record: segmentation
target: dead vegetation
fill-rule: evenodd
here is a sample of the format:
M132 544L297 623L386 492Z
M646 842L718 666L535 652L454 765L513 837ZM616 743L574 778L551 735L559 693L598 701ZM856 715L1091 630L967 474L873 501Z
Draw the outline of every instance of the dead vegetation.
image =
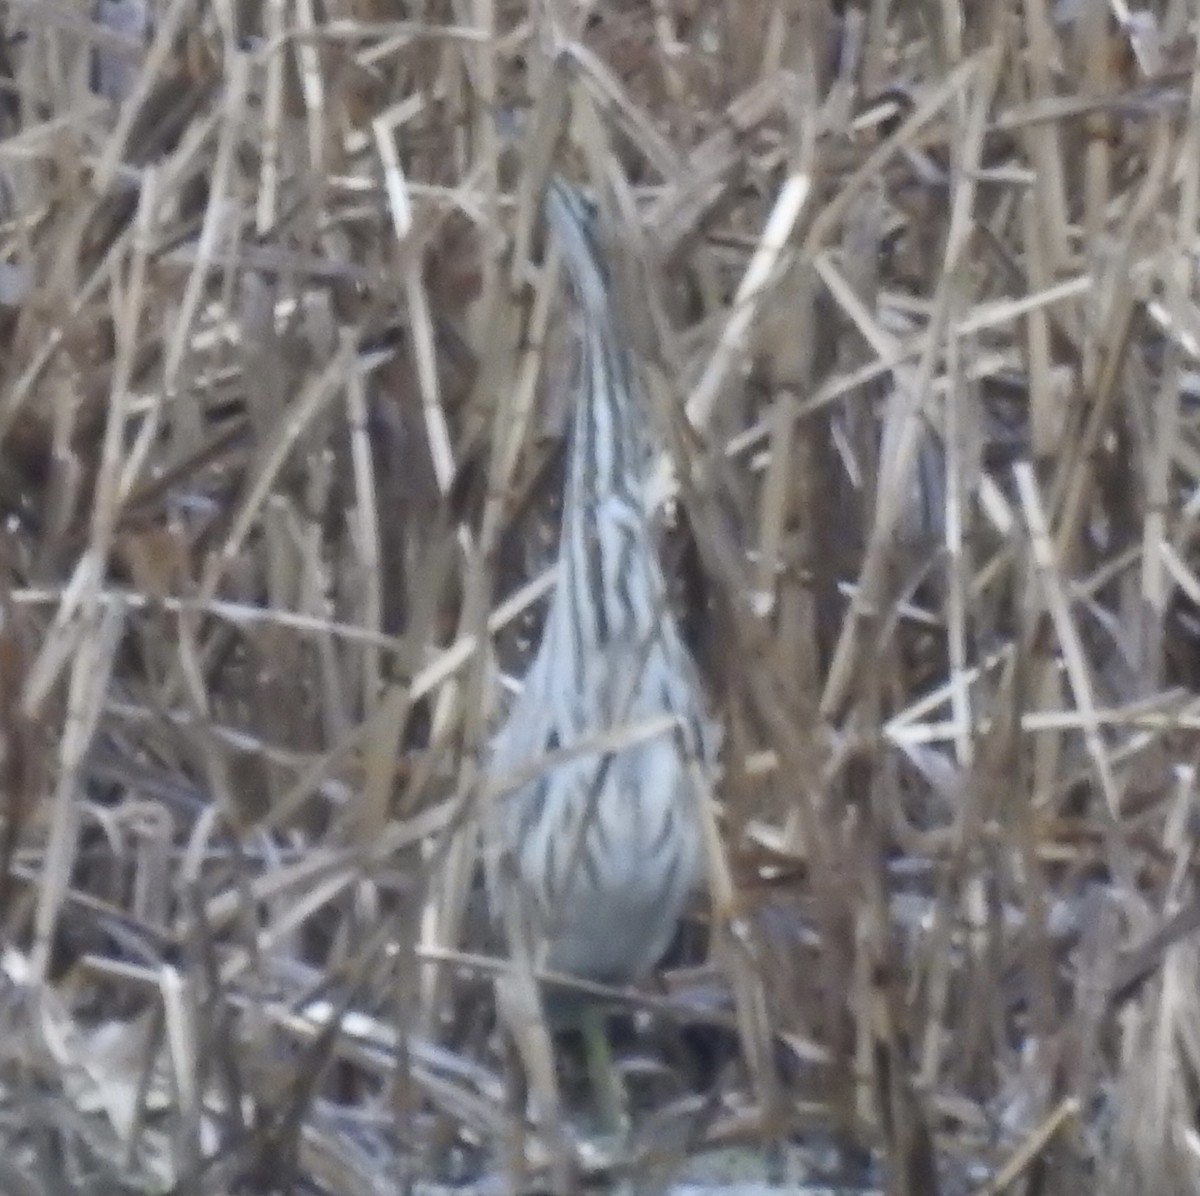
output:
M818 2L427 0L10 0L0 45L0 503L3 510L0 1190L385 1193L407 1182L537 1182L538 1144L522 1134L490 1010L496 963L473 888L478 751L502 692L496 661L516 675L546 587L562 429L561 287L542 261L539 193L550 168L594 186L613 237L623 309L665 446L652 482L670 517L665 546L725 734L703 950L638 997L663 1039L637 1048L655 1080L639 1173L645 1191L715 1144L824 1143L843 1166L871 1156L889 1192L1193 1192L1200 1183L1200 1028L1192 882L1200 654L1200 322L1194 266L1200 198L1200 86L1188 6L1015 3L830 7Z

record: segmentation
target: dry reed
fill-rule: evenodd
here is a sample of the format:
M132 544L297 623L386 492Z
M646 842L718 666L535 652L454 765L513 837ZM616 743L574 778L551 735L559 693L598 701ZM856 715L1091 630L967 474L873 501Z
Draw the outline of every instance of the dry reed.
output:
M446 0L10 0L0 20L0 406L3 1025L0 1047L0 1190L375 1193L454 1180L536 1184L548 1156L522 1122L490 1018L497 959L477 902L478 748L538 626L561 453L562 296L542 262L539 195L550 168L606 190L621 226L616 274L665 451L652 476L668 561L726 737L711 823L710 900L694 919L709 948L626 1000L656 1032L636 1046L650 1091L636 1175L659 1191L688 1157L735 1144L751 1156L797 1145L895 1193L1196 1191L1200 1176L1194 1097L1200 1078L1194 856L1200 638L1200 316L1194 267L1200 199L1200 77L1187 5L872 3Z

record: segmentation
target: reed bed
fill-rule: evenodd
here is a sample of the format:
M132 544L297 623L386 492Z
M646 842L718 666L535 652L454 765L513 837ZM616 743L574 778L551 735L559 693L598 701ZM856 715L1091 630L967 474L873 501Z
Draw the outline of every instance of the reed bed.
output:
M662 448L647 482L662 517L663 553L725 740L711 805L709 885L661 979L619 998L633 1014L624 1053L643 1100L629 1166L584 1154L581 1184L661 1192L718 1149L765 1166L801 1156L800 1182L858 1183L897 1193L1195 1192L1200 1176L1195 850L1200 658L1200 316L1194 267L1200 209L1200 77L1189 5L1016 4L513 0L10 0L0 15L0 714L3 821L0 825L0 1191L379 1193L452 1184L475 1190L540 1190L549 1163L494 1016L493 983L504 967L477 885L482 745L522 668L550 581L564 425L565 293L544 252L540 196L551 169L595 189L616 229L614 276Z

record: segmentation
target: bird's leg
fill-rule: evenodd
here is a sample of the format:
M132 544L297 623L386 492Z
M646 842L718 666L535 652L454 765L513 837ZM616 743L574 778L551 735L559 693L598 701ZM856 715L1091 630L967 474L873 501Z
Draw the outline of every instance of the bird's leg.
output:
M605 1130L621 1142L626 1142L630 1129L630 1119L627 1091L617 1071L607 1033L607 1015L601 1006L588 1003L581 1012L581 1030L590 1080Z

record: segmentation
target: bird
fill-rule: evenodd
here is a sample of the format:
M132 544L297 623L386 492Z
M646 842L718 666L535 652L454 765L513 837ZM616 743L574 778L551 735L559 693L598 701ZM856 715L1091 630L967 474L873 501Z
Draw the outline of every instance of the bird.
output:
M496 920L521 927L541 969L617 987L641 980L662 960L690 897L706 875L700 808L719 746L718 727L709 712L695 663L667 600L667 586L645 493L653 439L633 360L625 342L592 207L579 189L555 174L547 184L544 211L574 292L578 347L555 580L537 647L520 688L491 742L488 772L494 777L526 777L497 801L486 888ZM577 1022L583 1033L592 1084L611 1129L625 1114L615 1087L603 1015L590 1000L561 989L547 992L543 1002L549 1023Z

